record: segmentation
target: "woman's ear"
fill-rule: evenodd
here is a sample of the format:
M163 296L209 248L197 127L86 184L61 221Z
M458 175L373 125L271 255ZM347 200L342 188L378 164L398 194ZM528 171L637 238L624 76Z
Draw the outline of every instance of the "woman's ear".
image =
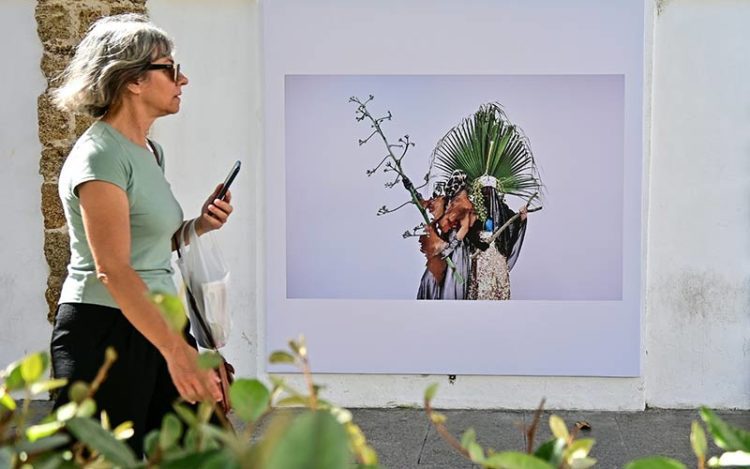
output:
M127 84L125 89L129 92L135 95L140 95L142 90L142 85L143 79L141 78L137 78Z

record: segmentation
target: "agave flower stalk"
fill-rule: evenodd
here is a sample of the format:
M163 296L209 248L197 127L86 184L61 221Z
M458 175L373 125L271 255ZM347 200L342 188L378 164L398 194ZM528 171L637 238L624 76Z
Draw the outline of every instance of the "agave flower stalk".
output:
M375 98L372 94L364 101L354 96L350 97L349 101L357 104L356 115L356 121L369 120L373 130L367 138L358 140L359 146L363 145L376 135L380 136L388 152L378 165L366 172L369 177L378 171L381 166L385 166L384 172L394 171L398 174L395 180L386 184L386 188L391 188L401 182L410 195L410 200L393 210L389 210L384 206L378 211L378 215L394 212L406 205L411 204L417 207L424 221L424 225L428 226L432 223L427 211L421 202L423 199L417 189L425 186L429 180L429 173L425 177L425 183L417 188L406 175L401 165L402 160L406 155L410 147L416 146L410 139L409 134L399 139L399 144L391 144L383 132L381 125L383 121L393 119L390 110L385 117L375 118L367 108L367 104ZM459 282L463 284L463 279L452 260L447 256L445 260L456 276ZM393 148L401 148L402 152L398 157L394 153Z
M348 100L357 104L356 117L357 121L368 119L371 123L372 132L367 138L359 140L359 145L366 144L374 135L379 135L383 142L388 152L376 167L367 171L368 176L374 174L381 166L385 165L383 172L393 171L397 173L395 180L386 184L388 188L392 187L401 182L410 195L410 200L394 210L389 210L384 207L380 209L379 214L390 213L410 203L415 205L420 212L426 224L431 223L428 213L421 204L422 197L404 171L401 164L409 149L415 145L410 139L409 135L400 138L398 144L390 144L381 127L383 121L393 119L390 110L385 117L375 118L367 108L367 104L375 98L371 94L367 99L363 101L356 97L352 97ZM399 148L403 149L399 157L394 154L393 148Z

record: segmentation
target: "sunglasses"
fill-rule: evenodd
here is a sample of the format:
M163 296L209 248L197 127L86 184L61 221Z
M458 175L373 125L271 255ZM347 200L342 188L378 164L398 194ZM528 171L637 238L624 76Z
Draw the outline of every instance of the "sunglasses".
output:
M179 80L181 71L180 64L174 64L170 63L160 64L150 63L146 68L146 70L169 70L173 80L176 84Z

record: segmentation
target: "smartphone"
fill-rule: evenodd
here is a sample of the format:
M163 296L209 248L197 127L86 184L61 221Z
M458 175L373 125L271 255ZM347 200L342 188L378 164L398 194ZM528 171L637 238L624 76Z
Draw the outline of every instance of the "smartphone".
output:
M241 163L238 159L234 164L226 178L223 184L221 189L216 198L223 201L229 188L236 177L241 167Z

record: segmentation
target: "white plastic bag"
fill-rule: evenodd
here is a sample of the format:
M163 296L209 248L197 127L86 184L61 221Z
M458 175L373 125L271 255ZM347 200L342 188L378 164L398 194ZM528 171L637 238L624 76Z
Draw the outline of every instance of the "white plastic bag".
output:
M178 255L177 263L188 290L188 310L192 332L199 345L205 348L220 348L226 344L232 324L229 312L228 293L229 270L213 237L210 232L198 237L193 221L185 223L178 237ZM194 296L197 312L189 300L190 293ZM188 230L189 244L185 245L185 230ZM202 324L206 326L210 332L211 338L207 335Z

